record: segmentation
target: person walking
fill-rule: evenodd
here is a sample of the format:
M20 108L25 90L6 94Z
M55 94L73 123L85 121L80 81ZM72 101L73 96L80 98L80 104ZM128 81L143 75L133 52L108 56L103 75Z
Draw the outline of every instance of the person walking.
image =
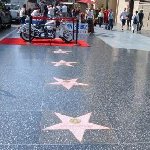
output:
M139 14L138 12L139 20L139 25L138 28L139 26L138 30L141 31L143 25L143 21L144 15L143 10L140 10Z
M134 15L132 17L132 22L133 20L132 25L132 32L134 33L137 28L137 30L138 31L137 27L138 28L139 19L138 12L137 10Z
M108 16L109 12L106 8L104 11L104 24L108 24Z
M131 26L132 14L130 11L131 10L128 10L127 15L127 30L131 29Z
M120 17L120 19L122 23L122 32L124 29L124 25L125 27L127 16L127 12L125 7L123 12L121 12Z
M109 21L108 29L111 30L113 29L113 23L114 17L112 9L110 9L108 16L108 23Z

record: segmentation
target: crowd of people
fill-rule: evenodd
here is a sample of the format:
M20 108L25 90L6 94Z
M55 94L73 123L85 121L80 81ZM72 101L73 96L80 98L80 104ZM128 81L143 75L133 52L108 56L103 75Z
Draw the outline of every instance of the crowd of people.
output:
M33 11L30 9L26 10L26 5L24 4L20 11L20 18L21 24L24 24L25 22L26 16L30 15L33 16L40 16L52 18L57 17L74 17L78 18L81 23L88 23L88 32L90 33L94 33L94 26L98 24L100 28L103 25L105 25L105 29L110 30L114 29L113 28L114 20L114 14L112 10L113 9L103 9L103 8L97 11L92 8L87 8L85 12L82 11L78 8L71 7L73 8L71 8L63 4L58 3L54 5L47 5L45 1L43 0L41 0L39 4L37 4ZM133 16L129 9L128 12L126 8L125 8L123 12L121 12L120 17L122 24L122 30L124 30L124 27L126 24L127 21L127 30L132 29L132 30L134 34L135 30L139 31L141 30L143 25L143 22L144 14L142 9L139 13L137 10Z
M132 13L128 8L128 12L126 8L124 8L124 12L123 10L120 15L120 19L122 26L122 31L124 30L124 26L125 26L127 22L127 30L132 30L133 34L136 31L141 31L141 30L143 26L143 21L144 15L143 10L137 11L136 10L134 14L132 14ZM101 9L98 14L97 19L98 17L98 23L100 28L103 24L105 25L105 29L112 30L113 28L114 18L114 14L111 8L110 10L104 9L106 10L102 9Z
M139 30L140 32L143 26L143 24L144 14L142 9L138 12L139 11L135 11L135 12L132 16L132 12L131 14L130 10L127 11L126 7L122 13L121 11L120 17L122 24L122 30L124 30L124 27L126 24L127 21L127 30L131 29L133 33L136 31L138 32Z
M47 3L43 0L41 0L39 4L35 4L37 5L32 9L28 9L27 11L26 6L26 4L24 4L20 11L20 20L21 24L24 24L25 22L25 18L30 15L33 16L50 17L48 18L61 17L78 17L79 13L80 15L80 11L77 7L77 9L72 9L64 4L59 4L59 3L55 5L50 4L52 5L45 4Z

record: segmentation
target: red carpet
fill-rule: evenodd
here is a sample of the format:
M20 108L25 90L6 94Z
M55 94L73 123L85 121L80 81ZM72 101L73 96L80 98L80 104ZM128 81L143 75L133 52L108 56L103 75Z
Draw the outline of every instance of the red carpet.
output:
M31 43L31 45L40 46L67 46L65 47L70 46L75 46L75 44L76 46L75 41L69 42L71 43L66 43L62 40L59 38L54 39L50 40L52 39L33 39ZM19 38L4 38L4 39L0 41L0 44L4 44L15 45L29 45L29 42L25 42L23 39ZM86 41L82 40L78 40L78 46L85 47L89 47L89 45Z

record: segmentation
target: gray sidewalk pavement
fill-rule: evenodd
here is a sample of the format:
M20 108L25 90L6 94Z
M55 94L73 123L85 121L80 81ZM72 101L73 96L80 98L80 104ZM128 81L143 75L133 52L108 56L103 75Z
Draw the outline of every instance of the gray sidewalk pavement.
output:
M107 44L114 48L118 48L133 49L148 51L150 51L150 37L145 36L141 34L135 33L130 32L132 31L126 30L122 31L118 26L114 26L113 30L112 31L108 30L105 30L103 25L102 29L101 27L100 29L97 25L95 28L95 36L99 38ZM147 33L149 33L148 31ZM146 32L145 33L146 35Z

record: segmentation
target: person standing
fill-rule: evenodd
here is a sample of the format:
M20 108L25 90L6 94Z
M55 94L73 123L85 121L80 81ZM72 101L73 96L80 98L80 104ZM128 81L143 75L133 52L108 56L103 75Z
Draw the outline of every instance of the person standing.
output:
M100 28L103 23L104 17L103 9L101 9L98 15L98 20L99 26Z
M53 5L49 5L48 8L48 17L53 18L54 16L54 9Z
M134 15L132 17L132 22L133 20L132 25L132 32L134 33L137 28L137 32L138 31L137 27L138 27L139 20L138 11L136 11Z
M67 17L67 10L68 12L67 7L65 4L62 6L62 15L63 17Z
M94 16L92 8L91 10L90 8L87 12L87 17L88 29L88 33L94 33L94 27L93 20Z
M127 16L127 12L125 7L123 12L121 12L120 17L120 19L122 23L122 32L124 29L124 25L125 27Z
M40 5L40 11L42 15L44 13L45 1L44 0L40 0L39 7Z
M42 17L47 17L48 15L48 8L46 4L44 6L44 10L42 15L44 16Z
M20 11L20 22L21 24L25 24L26 14L26 4L24 4Z

